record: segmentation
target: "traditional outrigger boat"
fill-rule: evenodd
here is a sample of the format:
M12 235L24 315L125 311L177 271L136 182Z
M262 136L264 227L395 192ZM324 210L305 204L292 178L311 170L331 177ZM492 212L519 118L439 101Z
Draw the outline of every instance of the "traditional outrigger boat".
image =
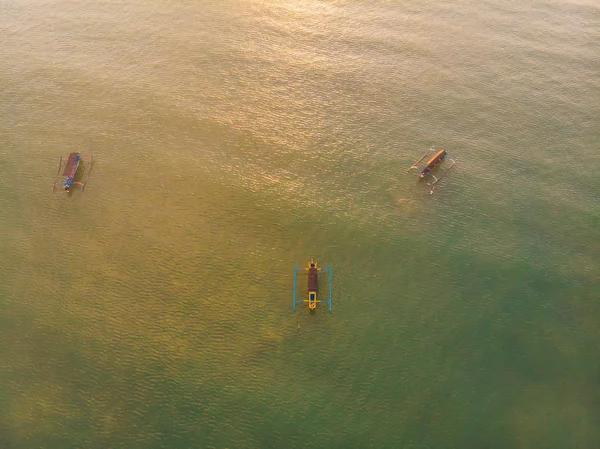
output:
M304 302L308 303L309 310L315 310L318 302L324 302L329 303L329 311L332 311L332 273L331 266L328 264L326 271L329 276L329 300L317 299L318 287L318 273L322 270L318 266L317 262L310 258L307 268L298 268L297 264L294 267L294 281L293 304L293 310L296 310L296 304L299 302ZM308 292L307 299L297 299L297 272L307 272L308 276Z
M427 183L430 188L430 194L432 194L435 188L435 184L440 181L447 172L455 165L456 161L448 157L447 150L442 150L437 151L433 145L429 150L410 167L407 171L410 171L414 169L420 170L419 177L423 178L426 176L430 176L435 180L431 183ZM442 162L446 158L450 160L452 164L437 178L431 171ZM436 152L427 162L424 168L419 168L419 163L433 152Z
M62 189L69 192L73 184L81 185L83 191L88 180L92 169L94 159L93 155L86 158L82 157L80 153L70 153L70 155L66 160L61 155L55 179L53 185L53 191L55 191L60 173L63 166L63 161L65 161L64 168L62 175L66 177L64 182L62 184ZM75 181L75 177L77 173L81 160L89 161L89 166L83 182Z

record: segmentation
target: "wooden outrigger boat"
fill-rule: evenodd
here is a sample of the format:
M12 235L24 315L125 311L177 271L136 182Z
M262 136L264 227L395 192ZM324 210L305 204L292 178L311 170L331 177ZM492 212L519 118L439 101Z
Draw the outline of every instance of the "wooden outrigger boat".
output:
M296 310L296 304L299 302L303 302L308 303L308 308L312 311L316 309L317 303L322 302L329 303L329 311L332 311L332 273L331 266L328 264L326 271L329 276L329 300L317 299L318 287L318 273L322 270L318 266L317 262L312 259L309 260L307 268L298 268L297 264L294 267L294 283L293 306L293 310ZM308 292L307 299L297 299L297 272L307 272L308 276Z
M59 162L59 164L53 186L53 191L55 191L60 174L63 163L64 160L64 170L62 174L66 178L62 184L62 189L69 192L73 184L81 185L83 191L88 180L93 166L94 159L93 155L87 158L82 157L79 153L73 152L75 153L70 153L69 157L66 159L61 156ZM89 161L89 167L83 181L75 181L75 177L77 173L81 160Z
M435 188L435 184L442 179L445 174L455 165L456 161L448 157L447 150L442 150L436 151L435 147L432 146L427 152L410 167L407 171L410 171L414 169L420 170L419 175L420 179L426 176L430 176L435 180L431 183L427 183L430 188L430 194L432 194ZM437 178L431 171L440 164L446 158L451 161L451 165ZM419 167L420 162L433 152L435 153L427 162L424 168Z

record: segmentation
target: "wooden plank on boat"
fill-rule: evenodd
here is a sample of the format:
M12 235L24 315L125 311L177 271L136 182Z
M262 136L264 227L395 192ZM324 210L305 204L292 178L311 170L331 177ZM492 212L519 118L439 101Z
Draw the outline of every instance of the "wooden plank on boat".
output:
M73 168L77 163L77 160L79 156L79 153L70 153L68 160L66 164L65 169L63 172L63 176L67 176L70 175Z
M318 290L318 269L314 267L310 267L308 271L308 291L317 292Z
M433 156L427 163L427 167L428 167L433 164L436 164L440 160L446 155L446 151L445 150L441 150Z

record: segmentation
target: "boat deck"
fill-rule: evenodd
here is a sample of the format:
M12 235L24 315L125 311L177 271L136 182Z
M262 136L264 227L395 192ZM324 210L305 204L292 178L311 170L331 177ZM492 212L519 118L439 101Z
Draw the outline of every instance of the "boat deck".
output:
M429 169L430 168L438 162L445 156L447 152L445 150L441 150L435 154L427 163L426 165Z
M308 273L308 291L311 292L317 292L318 290L318 269L314 267L313 268L309 268Z
M64 170L63 173L64 176L67 176L71 175L73 169L77 164L78 166L80 154L78 153L70 153L69 157Z

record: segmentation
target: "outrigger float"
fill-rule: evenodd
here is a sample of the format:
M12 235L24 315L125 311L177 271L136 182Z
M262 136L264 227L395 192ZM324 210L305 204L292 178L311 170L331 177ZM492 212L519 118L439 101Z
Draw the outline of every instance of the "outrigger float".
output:
M293 310L296 311L296 304L302 302L308 303L308 307L311 311L315 310L318 302L324 302L329 304L329 311L332 311L332 272L330 264L327 266L326 271L328 273L329 283L329 300L321 299L317 299L318 287L318 273L322 270L318 266L317 262L312 259L309 260L307 268L299 268L296 264L294 267L294 280L293 303ZM308 292L307 299L297 299L297 276L298 272L308 272Z
M63 158L61 155L55 179L53 185L53 191L55 191L57 186L58 180L63 163L65 161L62 175L66 177L64 182L62 184L62 189L69 192L73 184L81 185L83 191L88 180L93 166L94 156L84 158L78 153L75 152L70 154L68 158ZM89 161L89 166L83 182L76 182L75 179L79 165L82 160Z
M407 171L410 171L414 169L420 170L419 177L423 178L426 176L430 176L435 180L431 183L427 183L430 188L429 194L433 194L435 188L435 184L440 181L447 172L455 165L456 161L450 158L449 157L446 150L436 150L433 145L427 152L410 167ZM442 162L446 158L451 161L451 165L437 178L431 171ZM433 152L435 153L427 162L424 168L420 168L419 165L424 159Z

